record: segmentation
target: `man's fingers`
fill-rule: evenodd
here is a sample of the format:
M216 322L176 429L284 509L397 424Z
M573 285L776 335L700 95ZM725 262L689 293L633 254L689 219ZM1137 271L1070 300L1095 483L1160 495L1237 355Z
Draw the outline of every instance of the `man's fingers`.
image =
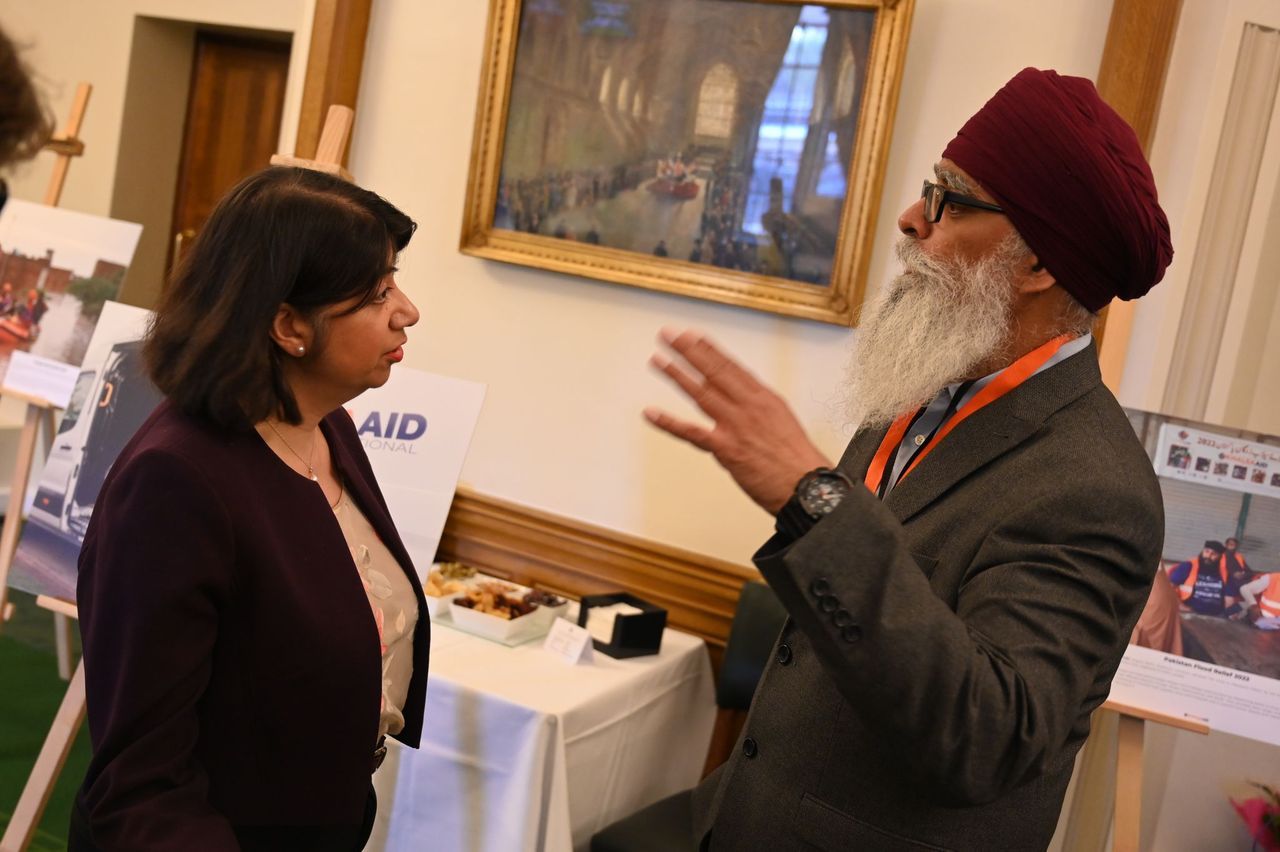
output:
M691 422L680 420L655 407L646 407L643 411L643 415L650 423L674 436L690 443L699 448L707 451L711 451L712 432Z
M762 387L757 379L737 361L724 353L708 338L699 332L693 331L676 332L672 329L664 328L660 333L660 339L704 376L705 383L723 390L733 397L738 397Z
M717 391L692 375L675 362L660 354L654 354L650 359L651 366L663 373L676 383L703 412L714 418L724 407L720 404L724 401Z

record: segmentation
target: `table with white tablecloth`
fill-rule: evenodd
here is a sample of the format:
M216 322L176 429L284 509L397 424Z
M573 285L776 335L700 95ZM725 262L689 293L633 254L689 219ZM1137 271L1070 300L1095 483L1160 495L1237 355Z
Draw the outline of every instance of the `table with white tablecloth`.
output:
M374 777L380 811L367 851L491 852L584 850L595 832L623 816L696 783L703 768L715 715L714 688L706 647L701 639L667 629L658 655L616 660L596 651L592 662L573 665L543 649L541 639L512 648L434 622L423 739L419 751L392 744L385 763Z

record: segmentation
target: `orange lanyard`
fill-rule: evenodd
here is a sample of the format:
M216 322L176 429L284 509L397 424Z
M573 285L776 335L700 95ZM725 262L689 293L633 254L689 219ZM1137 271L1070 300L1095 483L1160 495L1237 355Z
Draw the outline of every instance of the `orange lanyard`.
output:
M909 474L937 444L967 417L1013 390L1029 378L1055 354L1064 344L1073 339L1073 335L1064 334L1049 341L1021 357L1004 369L991 381L955 412L953 416L939 428L932 440L921 449L899 478L899 482ZM864 484L877 495L889 461L900 445L910 425L916 419L917 413L907 413L895 420L882 441L864 478Z

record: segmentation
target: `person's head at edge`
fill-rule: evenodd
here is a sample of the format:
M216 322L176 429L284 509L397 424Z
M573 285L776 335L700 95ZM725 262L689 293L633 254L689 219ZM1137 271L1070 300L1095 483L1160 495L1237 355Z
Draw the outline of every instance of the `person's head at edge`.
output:
M404 329L418 321L418 311L394 283L395 257L408 243L416 226L410 218L378 195L330 175L307 169L273 167L246 178L221 200L179 266L161 298L144 344L144 356L153 383L183 411L228 428L243 429L271 417L293 424L321 416L367 389L385 382L405 340Z
M13 42L4 31L0 29L0 166L28 159L36 154L52 134L53 122L32 81L29 70L21 60Z
M1168 223L1159 205L1152 175L1134 131L1100 98L1091 81L1028 68L1016 75L973 116L946 147L932 179L948 191L1000 209L1000 213L961 202L944 204L935 223L925 215L925 198L914 201L899 217L899 257L905 269L864 310L850 375L850 419L864 426L881 426L929 401L944 385L989 374L1057 335L1089 332L1097 312L1113 298L1136 299L1159 281L1172 256Z

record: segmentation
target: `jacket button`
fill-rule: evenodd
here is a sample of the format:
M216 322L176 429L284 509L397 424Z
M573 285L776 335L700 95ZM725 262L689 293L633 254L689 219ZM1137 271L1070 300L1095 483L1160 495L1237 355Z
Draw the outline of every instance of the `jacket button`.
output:
M819 607L823 612L830 613L836 611L839 607L839 601L834 595L824 595L819 601Z
M812 581L810 588L811 593L818 598L829 594L830 590L829 582L826 578L820 577Z
M841 632L841 636L846 642L853 643L858 641L862 636L862 631L860 627L856 625L850 625L844 627Z
M833 623L838 627L842 628L851 625L853 622L853 616L846 610L840 608L832 617Z
M777 652L777 661L782 665L789 665L792 660L792 650L790 646L784 643L779 646Z
M754 758L758 752L758 747L756 742L753 738L747 737L743 743L743 753L748 758Z

